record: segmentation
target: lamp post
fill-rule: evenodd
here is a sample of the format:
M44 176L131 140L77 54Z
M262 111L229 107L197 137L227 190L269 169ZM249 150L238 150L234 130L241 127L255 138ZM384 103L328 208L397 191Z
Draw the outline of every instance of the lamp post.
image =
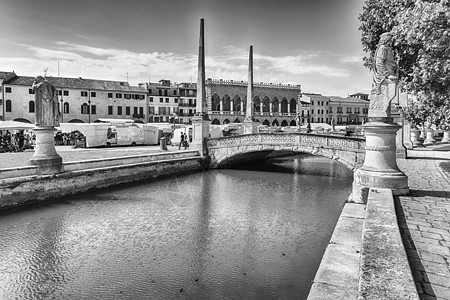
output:
M61 121L63 124L63 116L64 112L63 101L62 89L61 92L61 100L60 98L61 105L60 109Z

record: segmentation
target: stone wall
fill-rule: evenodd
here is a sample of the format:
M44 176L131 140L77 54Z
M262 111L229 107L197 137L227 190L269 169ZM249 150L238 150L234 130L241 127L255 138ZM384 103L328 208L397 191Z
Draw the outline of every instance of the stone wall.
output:
M4 209L36 202L71 194L75 194L91 190L103 188L135 181L150 180L160 176L177 174L187 172L191 172L203 170L203 158L199 156L191 156L192 157L169 158L157 160L140 162L135 162L128 164L112 164L109 166L99 166L92 168L92 161L82 162L77 162L78 166L71 171L67 171L62 173L51 175L38 175L8 178L0 180L0 209ZM104 158L103 163L109 160ZM99 163L97 159L95 163Z

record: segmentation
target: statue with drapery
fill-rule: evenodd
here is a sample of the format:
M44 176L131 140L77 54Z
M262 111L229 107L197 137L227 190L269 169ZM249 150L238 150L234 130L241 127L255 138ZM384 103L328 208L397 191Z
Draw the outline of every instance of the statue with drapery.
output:
M32 88L35 93L35 122L36 126L41 127L55 127L59 126L59 118L60 116L58 98L58 93L57 89L42 76L37 76L32 84Z

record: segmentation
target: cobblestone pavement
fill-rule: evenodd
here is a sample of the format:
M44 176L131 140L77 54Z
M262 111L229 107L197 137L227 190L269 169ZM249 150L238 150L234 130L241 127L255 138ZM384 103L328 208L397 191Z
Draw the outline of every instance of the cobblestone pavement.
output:
M91 159L105 158L126 156L158 153L167 152L160 149L160 146L147 146L125 147L97 148L81 148L73 149L72 146L56 146L56 149L59 155L63 158L63 162L76 161ZM25 166L29 166L29 160L34 153L34 150L28 150L24 152L10 153L0 153L0 168L8 168ZM172 146L167 146L169 151L178 151L178 147Z
M398 159L398 164L401 170L405 172L409 179L410 196L401 196L396 199L396 205L401 233L418 291L421 299L445 299L450 300L450 179L450 161Z

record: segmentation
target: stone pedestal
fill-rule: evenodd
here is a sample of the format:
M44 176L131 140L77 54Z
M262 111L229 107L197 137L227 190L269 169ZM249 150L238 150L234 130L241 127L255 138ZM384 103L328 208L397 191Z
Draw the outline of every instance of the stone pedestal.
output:
M258 133L257 130L257 124L259 123L255 122L249 121L250 122L244 121L244 134L253 134Z
M30 159L29 161L31 165L39 166L39 173L45 175L59 173L63 171L62 158L56 151L55 147L54 136L54 131L56 130L52 127L47 128L38 128L33 130L36 136L36 142L34 155Z
M426 131L426 138L423 143L424 146L427 146L432 145L436 143L436 139L434 137L434 130L430 128L427 128Z
M370 122L363 125L365 131L366 141L366 154L363 166L354 173L353 190L351 200L360 203L366 203L368 192L370 188L387 188L392 190L394 195L403 195L409 192L407 176L398 168L396 161L396 132L402 127L396 123L374 122Z
M190 146L191 149L200 151L201 154L204 155L206 154L204 145L205 139L209 137L209 130L210 120L206 120L200 117L195 117L192 121L193 128L192 135L192 142Z
M419 140L420 136L420 130L415 126L414 125L411 129L411 140L413 147L420 147L422 146L422 142Z
M450 130L445 130L447 131L444 131L443 136L443 140L442 138L441 142L446 143L450 143Z

